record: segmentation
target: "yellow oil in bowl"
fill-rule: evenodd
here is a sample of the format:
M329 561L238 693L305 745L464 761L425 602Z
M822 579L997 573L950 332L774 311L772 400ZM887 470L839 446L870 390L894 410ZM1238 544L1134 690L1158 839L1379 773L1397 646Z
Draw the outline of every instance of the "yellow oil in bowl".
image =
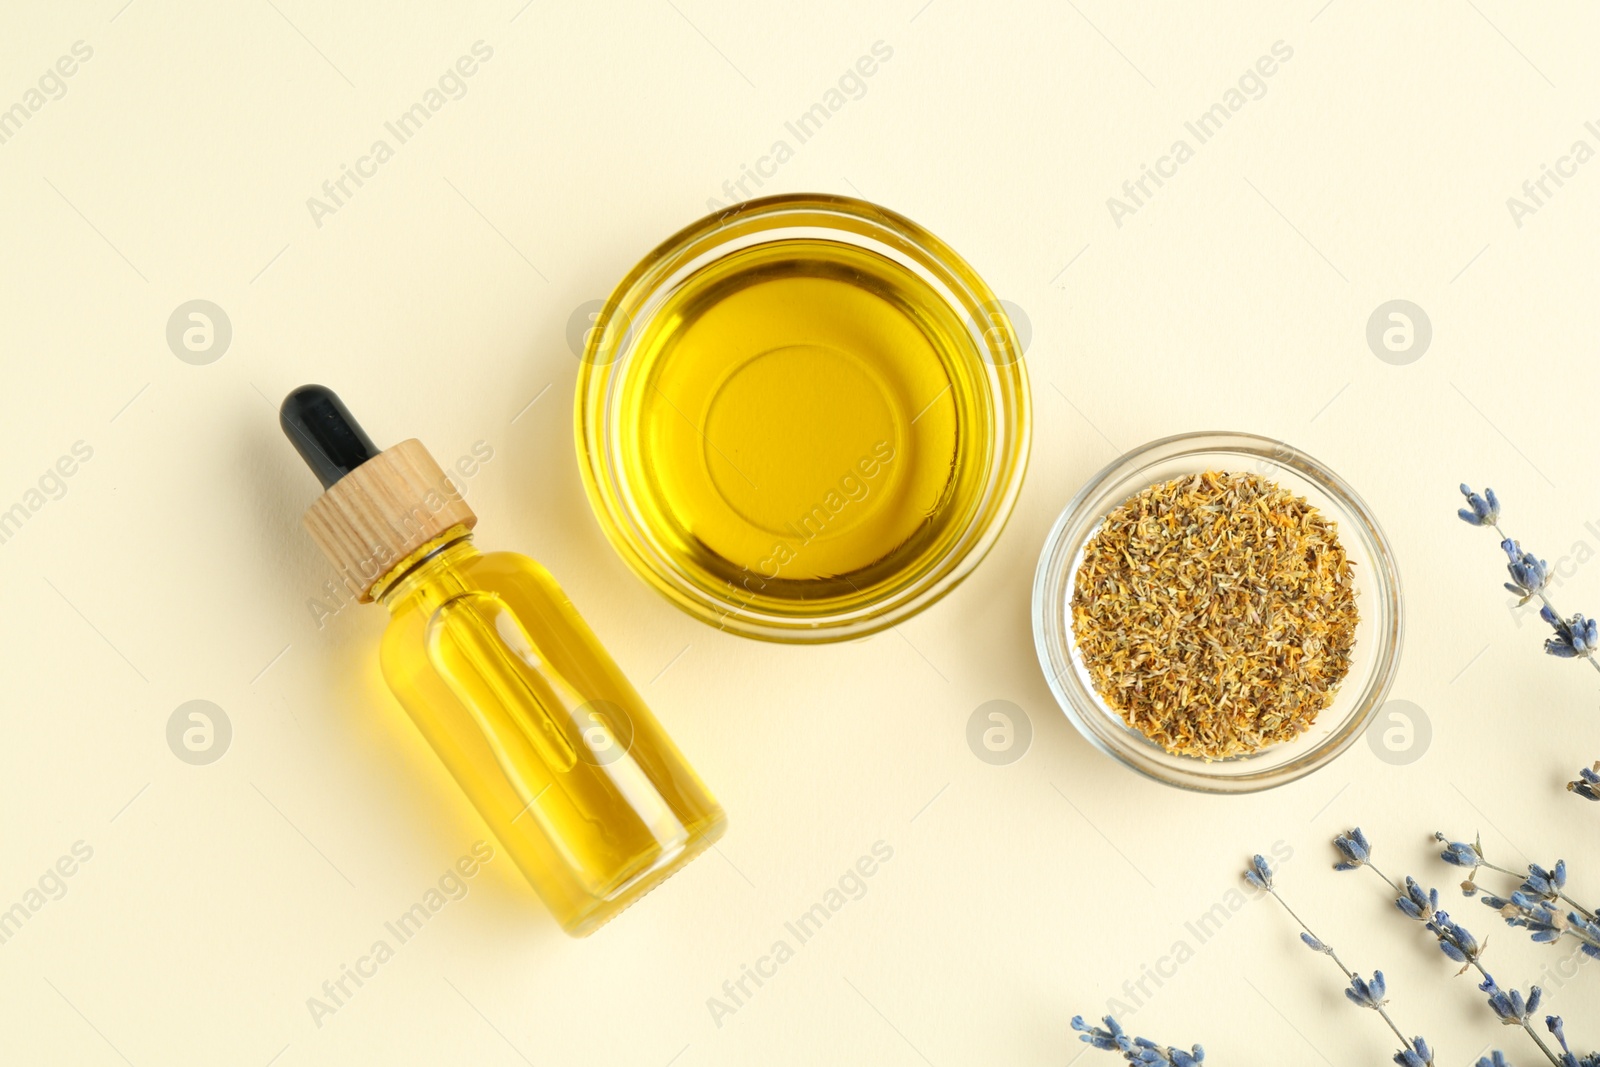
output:
M836 639L878 629L925 605L959 579L972 547L997 530L1019 478L1026 439L1026 388L1010 328L988 290L971 291L968 307L952 278L862 227L797 225L792 210L818 214L817 201L782 198L766 212L739 213L666 244L619 289L591 340L579 386L579 437L590 493L609 535L639 572L691 612L740 633L783 640ZM829 199L852 210L911 225L870 205ZM666 278L649 278L651 267L675 267Z

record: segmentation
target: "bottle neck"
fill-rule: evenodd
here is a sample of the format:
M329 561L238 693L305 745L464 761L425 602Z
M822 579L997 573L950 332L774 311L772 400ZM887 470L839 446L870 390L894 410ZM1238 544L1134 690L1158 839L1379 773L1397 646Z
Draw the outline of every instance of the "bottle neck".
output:
M472 534L466 526L458 525L429 541L400 561L372 587L371 598L381 603L393 614L420 592L446 574L479 554L472 542Z

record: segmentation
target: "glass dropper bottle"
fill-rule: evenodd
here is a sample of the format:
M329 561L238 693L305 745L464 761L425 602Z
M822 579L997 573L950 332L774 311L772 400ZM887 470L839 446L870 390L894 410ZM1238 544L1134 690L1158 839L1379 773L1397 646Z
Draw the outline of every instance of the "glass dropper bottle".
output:
M724 813L549 573L535 561L513 552L480 553L472 541L476 516L421 443L413 438L379 451L332 390L311 384L289 393L279 414L283 430L326 489L305 514L305 526L362 602L380 601L392 616L379 648L385 682L568 934L586 936L715 842L726 826Z

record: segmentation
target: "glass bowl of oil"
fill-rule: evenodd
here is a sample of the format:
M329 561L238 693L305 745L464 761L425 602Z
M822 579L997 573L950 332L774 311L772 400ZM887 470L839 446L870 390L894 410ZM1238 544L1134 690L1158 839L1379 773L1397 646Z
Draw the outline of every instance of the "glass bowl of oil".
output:
M1193 432L1156 440L1126 453L1089 480L1060 515L1042 550L1032 595L1036 652L1051 690L1070 721L1090 743L1137 772L1167 784L1201 792L1235 794L1259 791L1294 781L1330 763L1364 735L1379 714L1398 669L1403 634L1399 571L1395 556L1373 512L1337 473L1297 448L1266 437L1234 432ZM1210 471L1256 474L1294 493L1335 523L1340 543L1352 565L1358 619L1349 669L1330 702L1301 735L1242 755L1212 760L1169 752L1128 724L1097 691L1074 633L1071 603L1086 549L1110 512L1153 485Z
M680 608L722 630L791 644L845 640L893 626L941 598L972 571L997 538L1018 494L1027 459L1031 408L1021 346L999 300L955 251L905 217L864 201L827 195L794 195L751 200L698 220L655 249L619 284L588 330L577 386L575 423L578 455L588 497L609 540L634 570Z

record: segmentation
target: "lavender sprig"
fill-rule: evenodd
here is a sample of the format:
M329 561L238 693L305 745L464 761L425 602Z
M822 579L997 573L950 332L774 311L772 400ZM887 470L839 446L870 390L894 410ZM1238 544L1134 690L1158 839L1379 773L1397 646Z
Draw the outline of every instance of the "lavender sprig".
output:
M1398 910L1409 918L1422 924L1433 937L1443 953L1453 961L1462 964L1461 971L1475 969L1482 980L1479 988L1487 994L1489 1007L1505 1025L1520 1026L1554 1067L1569 1067L1550 1048L1532 1025L1530 1003L1536 1008L1543 992L1535 985L1526 996L1504 992L1480 961L1484 946L1439 905L1439 895L1436 889L1425 889L1413 878L1406 876L1403 889L1373 864L1371 844L1358 828L1334 838L1334 845L1342 857L1335 870L1370 869L1396 893L1395 903Z
M1600 671L1600 660L1594 655L1600 648L1600 621L1578 614L1568 617L1561 614L1548 596L1549 566L1507 535L1498 524L1502 506L1493 490L1487 487L1481 496L1464 483L1459 487L1468 505L1458 511L1458 516L1470 525L1493 529L1501 539L1501 547L1508 557L1507 569L1511 579L1505 587L1525 601L1536 598L1542 603L1540 617L1556 631L1545 643L1547 653L1563 658L1580 658L1588 661L1596 671Z
M1553 943L1565 935L1578 940L1584 954L1600 959L1600 928L1594 911L1579 904L1566 893L1567 870L1565 860L1558 860L1553 868L1547 869L1535 863L1528 866L1525 874L1491 863L1484 854L1480 840L1470 843L1451 841L1440 832L1434 838L1446 845L1441 857L1446 863L1469 870L1467 878L1462 884L1463 895L1471 897L1483 892L1482 902L1499 912L1509 926L1527 928L1536 943ZM1522 880L1519 886L1507 897L1484 891L1476 882L1478 869L1487 869Z
M1555 632L1543 642L1546 652L1557 657L1584 659L1600 673L1600 659L1595 655L1600 648L1600 621L1578 613L1566 618L1556 608L1547 593L1550 574L1548 564L1506 535L1499 525L1501 505L1494 491L1487 487L1481 496L1463 482L1459 487L1468 505L1458 511L1458 516L1470 525L1491 528L1500 536L1502 549L1508 557L1507 569L1511 579L1504 587L1520 597L1519 605L1537 597L1541 603L1540 616ZM1600 761L1591 770L1580 771L1580 779L1567 785L1570 790L1587 799L1600 801Z
M1244 872L1244 877L1250 885L1271 895L1301 928L1301 940L1311 950L1328 957L1337 965L1349 983L1344 995L1356 1005L1374 1010L1384 1021L1400 1041L1401 1051L1395 1054L1394 1061L1402 1067L1433 1067L1433 1054L1421 1036L1408 1041L1387 1011L1386 983L1382 971L1375 971L1371 980L1365 979L1349 968L1329 945L1318 937L1281 896L1275 884L1273 872L1264 857L1257 854ZM1365 852L1364 837L1361 851Z
M1480 888L1473 883L1479 868L1490 870L1522 880L1520 888L1523 893L1543 901L1560 900L1589 918L1595 918L1595 912L1580 905L1564 892L1567 879L1567 868L1564 860L1558 860L1551 870L1536 864L1529 864L1525 871L1508 869L1489 860L1479 839L1471 843L1451 840L1442 833L1436 832L1433 838L1446 846L1440 857L1448 864L1469 870L1468 880L1462 884L1465 895L1472 896Z
M1509 898L1486 896L1483 902L1497 909L1509 926L1528 928L1532 940L1539 943L1553 943L1568 934L1580 942L1581 951L1592 958L1600 958L1600 924L1574 911L1563 913L1547 902L1536 902L1518 890Z
M1164 1046L1144 1038L1129 1036L1111 1015L1103 1018L1104 1028L1091 1025L1080 1015L1071 1019L1071 1027L1082 1034L1080 1039L1098 1049L1121 1052L1127 1063L1139 1065L1169 1065L1173 1067L1199 1067L1205 1057L1204 1049L1196 1044L1189 1052L1177 1047Z

